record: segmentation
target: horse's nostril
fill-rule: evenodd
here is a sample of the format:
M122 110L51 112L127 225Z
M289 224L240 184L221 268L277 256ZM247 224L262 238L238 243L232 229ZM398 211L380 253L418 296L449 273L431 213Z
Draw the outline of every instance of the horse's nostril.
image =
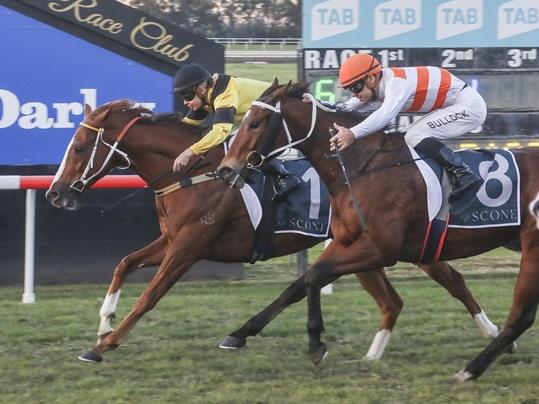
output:
M59 193L56 191L48 191L45 196L49 202L52 202L59 198Z

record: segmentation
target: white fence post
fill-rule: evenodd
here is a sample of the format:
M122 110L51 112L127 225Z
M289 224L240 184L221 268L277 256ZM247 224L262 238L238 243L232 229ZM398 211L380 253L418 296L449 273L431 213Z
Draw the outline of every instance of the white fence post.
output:
M22 303L29 304L35 303L34 282L34 265L35 259L34 255L35 247L35 218L36 196L36 189L28 189L26 192L26 212L25 235L25 252L24 275L24 292L22 296Z
M35 226L36 204L36 189L48 189L53 181L54 176L36 176L0 175L0 190L9 190L22 189L26 190L25 234L24 278L24 291L22 297L22 303L35 303L34 283L35 265ZM130 188L141 188L147 186L143 179L136 175L117 175L115 176L107 176L97 181L91 188L113 188L117 189Z

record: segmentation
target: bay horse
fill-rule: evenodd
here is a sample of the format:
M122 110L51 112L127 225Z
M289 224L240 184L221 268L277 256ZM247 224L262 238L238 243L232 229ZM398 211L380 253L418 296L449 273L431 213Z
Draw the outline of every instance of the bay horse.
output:
M346 127L354 126L359 121L356 113L329 111L318 103L308 92L307 85L279 85L276 79L260 98L254 102L240 127L235 140L217 172L229 185L240 186L249 174L249 167L262 165L269 158L292 146L300 150L312 164L329 189L333 215L331 229L335 239L310 268L304 277L291 284L287 290L261 313L270 316L297 300L297 295L308 294L308 317L309 353L312 362L316 364L327 355L327 347L321 340L321 334L324 329L320 300L320 288L343 275L367 271L384 266L393 266L397 261L417 262L428 223L425 184L401 135L385 134L382 130L360 139L341 153L347 165L352 193L346 185L343 172L337 159L329 153L329 130L335 122ZM513 151L520 171L521 185L521 226L473 229L449 228L440 259L449 260L477 255L503 245L521 237L522 256L511 309L504 329L485 349L453 377L453 381L463 381L476 378L534 322L539 298L539 235L536 212L539 208L539 149L524 148ZM354 204L354 195L359 203L366 226L363 226ZM302 101L304 93L312 102Z
M248 262L252 251L255 234L239 191L228 187L209 173L213 172L224 156L223 148L212 149L204 158L204 166L194 168L188 177L181 178L163 175L171 170L174 158L200 138L204 129L181 122L178 114L156 115L125 100L102 105L93 111L85 105L84 119L67 148L64 158L46 195L52 205L59 208L76 209L82 193L96 181L115 167L128 166L149 184L156 194L155 198L161 233L158 239L141 249L123 258L116 268L101 309L97 344L79 358L86 361L101 362L103 353L120 346L143 314L152 309L165 294L198 260L205 259L224 262ZM447 264L439 263L431 266L423 266L424 270L464 304L485 335L494 337L499 331L485 315L466 286L460 274ZM403 303L386 276L383 267L370 272L357 274L358 280L377 302L382 313L381 330L392 330ZM158 270L130 311L114 331L112 324L123 283L128 275L139 268L160 265ZM277 234L271 256L280 256L306 249L318 243L322 239L296 234ZM387 337L382 342L374 340L368 355L373 359L380 357L387 342ZM298 294L296 299L301 300L304 295ZM190 182L192 186L179 187Z

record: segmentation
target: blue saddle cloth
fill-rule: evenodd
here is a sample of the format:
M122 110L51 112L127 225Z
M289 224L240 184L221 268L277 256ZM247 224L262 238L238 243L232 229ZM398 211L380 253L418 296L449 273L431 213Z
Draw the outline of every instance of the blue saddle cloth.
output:
M300 185L284 195L274 199L274 218L275 222L273 227L275 233L298 233L315 237L328 238L330 225L331 209L328 189L309 162L304 159L284 161L285 167L302 180ZM260 173L249 178L247 182L255 192L263 207L262 195L265 181L272 181Z
M485 181L475 195L463 195L462 200L454 202L457 208L461 202L468 206L464 209L459 209L458 215L449 207L450 216L449 227L464 228L477 228L507 226L515 226L520 225L520 174L513 153L508 150L498 149L491 150L465 150L457 152L473 171L481 176ZM451 188L443 178L443 169L435 162L429 159L425 159L436 174L442 186L444 196L449 194ZM447 212L447 198L444 198L444 204ZM444 205L440 211L444 212Z

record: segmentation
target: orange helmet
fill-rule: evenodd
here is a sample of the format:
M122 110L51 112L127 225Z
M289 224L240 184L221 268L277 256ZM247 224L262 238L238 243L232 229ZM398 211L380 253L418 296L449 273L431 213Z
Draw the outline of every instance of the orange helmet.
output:
M382 68L380 62L375 58L369 54L363 53L356 54L347 59L341 66L339 72L339 79L342 87L347 88L351 86L355 83L371 74L375 74L381 71Z

